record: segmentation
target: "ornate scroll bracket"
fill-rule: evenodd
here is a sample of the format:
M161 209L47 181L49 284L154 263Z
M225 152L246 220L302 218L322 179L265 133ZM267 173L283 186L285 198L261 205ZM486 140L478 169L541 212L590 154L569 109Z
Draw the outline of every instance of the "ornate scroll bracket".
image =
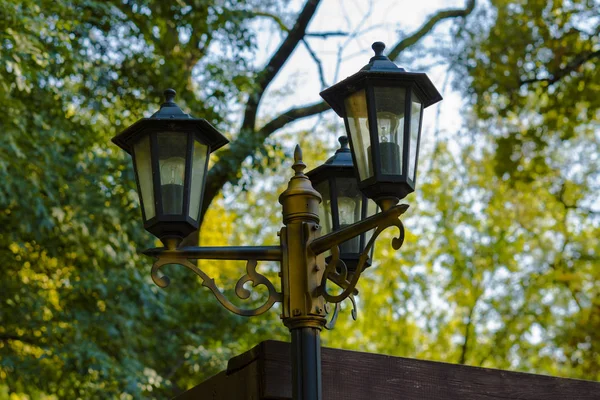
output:
M256 268L258 260L278 260L280 253L277 248L186 248L174 250L152 249L144 252L157 258L152 267L151 276L155 284L163 289L171 283L167 275L159 275L159 271L164 265L171 264L181 265L192 271L202 279L202 285L210 290L223 307L236 314L243 316L254 316L262 314L271 308L275 302L282 302L282 294L276 290L273 284L263 275L257 272ZM222 259L247 260L246 273L237 282L235 286L235 293L239 299L246 300L251 296L251 291L243 287L246 283L251 282L253 287L264 285L268 291L268 298L261 306L250 309L240 308L232 303L217 286L214 279L209 276L194 264L190 259Z
M353 317L356 318L356 304L353 295L357 293L355 288L361 275L367 264L369 254L378 236L388 227L395 226L399 229L399 236L392 239L392 247L396 250L400 249L404 241L405 235L404 227L399 217L408 209L408 205L399 205L355 225L322 237L314 241L311 246L315 252L321 253L327 250L331 250L331 258L324 271L319 289L320 293L327 302L337 304L332 317L328 325L334 325L339 309L338 304L349 297L353 304ZM359 258L355 272L349 276L347 267L340 257L339 244L370 229L376 229ZM327 286L329 280L344 290L338 294L329 293Z
M331 317L324 327L328 330L333 330L337 321L338 315L341 308L341 302L334 304L334 309ZM354 294L350 294L347 298L351 301L353 307L351 313L353 320L357 320L357 305L355 299ZM330 312L329 303L325 303L325 309L328 315Z

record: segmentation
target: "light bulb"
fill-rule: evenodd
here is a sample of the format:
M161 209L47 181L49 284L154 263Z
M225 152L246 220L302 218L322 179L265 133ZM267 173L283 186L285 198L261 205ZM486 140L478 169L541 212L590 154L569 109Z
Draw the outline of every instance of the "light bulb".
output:
M338 211L340 228L352 224L357 221L359 216L357 214L359 204L353 198L347 197L338 197Z
M352 224L360 219L360 204L362 203L354 198L348 197L338 197L338 212L340 228L343 228ZM340 245L340 249L341 253L359 253L360 235L350 239Z
M176 184L183 185L184 181L185 173L185 159L181 157L173 157L163 160L159 160L160 165L161 185L170 184Z
M181 214L183 207L183 200L185 172L185 159L181 157L171 157L163 160L159 160L163 211L166 214Z
M393 113L389 112L378 112L377 117L379 132L380 137L382 138L381 142L391 142L394 140L392 139L396 134L399 123L399 119L397 115Z

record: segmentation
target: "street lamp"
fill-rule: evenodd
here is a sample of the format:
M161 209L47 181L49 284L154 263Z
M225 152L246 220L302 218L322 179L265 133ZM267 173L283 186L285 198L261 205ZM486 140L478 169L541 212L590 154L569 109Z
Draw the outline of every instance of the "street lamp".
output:
M182 238L198 227L209 154L227 143L227 139L205 120L193 118L183 112L173 101L176 92L171 89L165 91L166 101L152 117L140 120L112 140L132 156L143 213L144 227L164 243L165 247L149 249L143 252L155 259L151 272L152 279L160 287L169 286L169 278L159 272L164 265L179 264L193 271L226 309L243 317L263 314L277 302L282 304L281 318L292 336L292 387L294 399L321 400L320 330L334 326L340 302L349 299L354 305L352 316L356 316L356 286L363 270L369 266L374 242L381 232L392 225L399 229L399 236L392 240L392 247L399 249L404 239L404 230L400 217L409 206L395 204L414 189L422 109L442 99L425 74L407 73L383 56L384 43L377 42L372 46L376 54L367 66L356 74L324 91L321 95L344 120L350 141L355 174L349 171L348 151L344 139L338 153L324 165L308 173L321 193L315 189L306 173L301 150L296 146L292 168L295 173L279 200L282 206L283 226L279 232L279 246L179 247ZM216 285L214 280L198 267L195 261L201 259L246 260L246 273L236 282L235 293L241 300L248 299L251 293L244 284L265 285L268 295L261 306L253 308L241 308L233 304ZM272 282L256 270L258 261L276 261L280 263L281 291L277 290ZM371 216L366 198L374 200L383 211ZM318 208L324 197L327 211ZM331 281L337 288L332 292L328 286ZM351 268L340 268L347 261ZM336 304L332 312L327 303ZM357 186L365 196L358 194Z
M394 205L408 194L414 191L416 176L423 109L443 99L426 74L408 72L397 66L382 54L386 46L381 42L377 42L372 45L375 55L365 67L355 74L323 91L321 95L331 106L338 115L344 119L346 130L349 136L360 188L366 196L373 199L385 210Z
M360 192L351 153L346 135L339 137L340 147L333 156L320 166L306 174L315 188L321 195L323 199L319 217L322 230L322 234L327 234L348 226L365 219L375 214L377 210L377 205ZM352 274L356 271L359 258L366 246L371 232L365 232L340 244L340 268ZM366 266L371 266L373 247L371 247L371 252L366 262ZM330 262L331 257L327 257L325 262Z
M172 88L164 91L165 101L159 110L149 118L141 119L113 138L113 142L132 155L145 229L160 239L166 246L176 248L183 238L198 229L209 154L228 143L227 139L206 120L193 118L183 112L173 101L176 93Z

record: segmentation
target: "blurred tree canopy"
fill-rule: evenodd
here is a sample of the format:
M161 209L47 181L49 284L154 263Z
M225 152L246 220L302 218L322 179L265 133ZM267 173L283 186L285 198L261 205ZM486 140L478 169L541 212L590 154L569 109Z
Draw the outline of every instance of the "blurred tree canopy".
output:
M226 359L268 338L287 338L274 310L251 320L229 315L183 268L168 270L174 282L168 290L157 289L149 278L149 262L137 252L154 244L142 228L130 161L108 141L121 129L155 109L166 83L179 89L178 104L222 129L233 142L213 157L205 200L202 245L275 243L280 221L271 208L291 172L282 161L286 142L300 142L315 166L332 152L331 143L310 132L281 132L289 123L327 111L325 103L299 104L263 122L257 115L267 89L298 46L309 46L310 35L324 41L308 28L320 1L308 0L296 9L279 0L192 0L168 2L156 0L83 1L7 0L0 3L0 104L2 108L0 152L0 254L4 262L0 286L0 398L164 398L182 391L221 369ZM360 317L355 323L341 316L337 329L323 337L328 345L497 368L505 368L600 380L600 215L598 62L600 55L600 7L596 1L493 1L489 3L466 2L463 8L439 10L413 33L400 35L388 54L394 59L418 51L443 21L452 25L450 46L439 44L439 56L451 65L453 83L467 97L464 127L446 134L437 128L432 149L422 152L417 198L412 201L408 241L397 255L383 238L376 249L377 264L365 273L367 281L360 286ZM282 40L262 66L253 61L260 49L255 21L271 20ZM242 267L237 263L204 263L224 288ZM266 267L275 280L275 267Z

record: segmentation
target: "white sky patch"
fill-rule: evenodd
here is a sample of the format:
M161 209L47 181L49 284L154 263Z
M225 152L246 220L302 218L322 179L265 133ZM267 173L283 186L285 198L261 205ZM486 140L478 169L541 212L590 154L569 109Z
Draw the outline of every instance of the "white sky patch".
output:
M374 0L370 9L368 0L323 0L306 32L313 33L338 31L351 33L358 30L356 37L330 37L326 39L315 37L307 37L308 44L321 61L325 83L328 87L355 73L368 63L372 55L371 44L376 41L383 41L387 46L387 52L402 38L414 32L434 13L443 9L465 7L465 1L449 1L435 0L419 2L404 0ZM321 101L319 92L323 90L317 66L304 44L300 43L280 73L269 87L259 112L259 119L264 121L290 108ZM441 102L425 110L422 147L431 147L431 139L435 116L440 108L440 126L442 134L454 134L463 124L463 97L448 85L444 85L448 65L435 63L439 61L429 57L408 63L402 57L394 62L409 71L421 71L420 66L436 64L425 71L445 99ZM282 37L273 34L276 30L272 21L266 20L260 24L257 41L260 51L257 57L256 66L263 66L281 43ZM424 39L425 43L433 43L448 35L452 19L439 23L431 34ZM336 138L344 133L342 120L331 112L327 112L327 121L332 121L336 124L330 140L333 146ZM296 122L294 129L314 129L317 116ZM303 2L296 1L288 8L299 10ZM290 93L286 96L268 96L279 92ZM325 127L326 123L322 121L315 128ZM344 46L343 52L338 54L339 46Z

